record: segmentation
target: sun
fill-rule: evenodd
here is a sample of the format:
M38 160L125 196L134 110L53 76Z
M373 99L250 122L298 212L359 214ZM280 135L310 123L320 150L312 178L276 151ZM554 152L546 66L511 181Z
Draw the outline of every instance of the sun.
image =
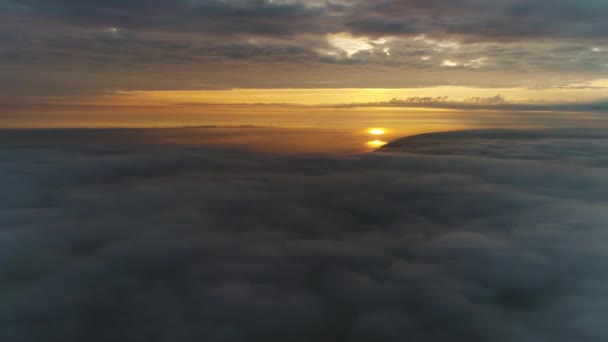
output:
M368 132L369 133L373 135L384 135L386 132L386 130L382 128L371 128L373 129L369 129Z
M381 147L387 144L387 142L382 141L378 140L374 140L374 141L367 142L366 145L372 148L374 148L376 149Z

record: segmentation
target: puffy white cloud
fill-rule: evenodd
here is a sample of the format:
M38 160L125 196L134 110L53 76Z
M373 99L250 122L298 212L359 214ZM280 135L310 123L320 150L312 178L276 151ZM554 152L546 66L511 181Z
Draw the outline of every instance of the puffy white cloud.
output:
M447 67L455 67L460 66L460 63L450 60L446 60L442 61L441 65Z
M386 44L388 40L387 38L371 39L364 37L355 37L347 33L339 33L337 34L329 34L327 37L328 42L333 46L345 52L349 58L355 54L361 51L369 51L373 50L377 47ZM389 55L388 48L384 47L383 46L382 50L384 54Z

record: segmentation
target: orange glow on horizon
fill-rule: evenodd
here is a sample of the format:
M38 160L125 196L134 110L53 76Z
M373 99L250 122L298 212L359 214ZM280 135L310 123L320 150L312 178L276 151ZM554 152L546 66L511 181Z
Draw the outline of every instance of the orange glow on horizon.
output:
M438 86L436 87L406 88L296 88L268 89L244 88L217 90L198 90L116 91L109 96L129 103L174 105L179 104L271 104L316 105L345 105L358 103L375 104L379 105L392 99L402 99L412 97L429 97L446 96L449 100L458 102L473 97L491 97L501 93L509 102L520 103L534 103L536 99L542 99L542 102L560 102L567 98L571 101L586 101L599 100L605 96L605 88L595 90L565 89L556 89L534 90L524 87L490 88L478 88L462 86ZM603 83L599 81L591 84L605 86L607 81Z

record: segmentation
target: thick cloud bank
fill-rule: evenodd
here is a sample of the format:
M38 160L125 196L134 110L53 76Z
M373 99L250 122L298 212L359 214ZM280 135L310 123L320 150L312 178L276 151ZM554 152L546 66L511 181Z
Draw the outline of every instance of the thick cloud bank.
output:
M569 137L548 137L540 148L512 148L529 144L530 138L512 133L508 139L476 138L474 147L485 153L375 153L353 156L280 156L216 149L173 147L103 147L1 148L0 158L0 340L13 342L36 341L439 341L605 341L608 337L608 230L608 172L605 158L608 139L570 130ZM433 136L445 145L455 139L453 134Z
M423 134L402 138L385 145L381 151L421 154L473 156L483 156L496 158L536 160L554 160L564 162L590 163L596 165L608 165L608 136L605 129L550 129L538 131L534 130L498 130L494 129L444 132Z
M603 93L587 100L599 100L605 95L608 66L608 1L601 0L238 0L0 0L0 92L3 109L15 102L43 106L47 96L101 95L118 90L156 90L336 88L410 88L456 85L478 88L504 88L521 87L527 89L598 87ZM532 93L529 99L553 101L545 96ZM571 100L585 99L574 95Z

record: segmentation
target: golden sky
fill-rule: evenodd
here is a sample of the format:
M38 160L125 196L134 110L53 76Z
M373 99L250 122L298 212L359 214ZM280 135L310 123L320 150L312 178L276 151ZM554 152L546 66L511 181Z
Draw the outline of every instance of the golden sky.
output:
M603 13L608 13L608 3L597 1L560 2L515 0L442 2L434 1L295 0L123 1L61 1L51 6L40 0L1 0L0 5L0 89L0 128L21 127L60 127L222 125L258 124L297 127L361 127L371 124L422 126L449 122L450 127L490 125L540 125L539 113L556 112L554 117L543 116L547 125L564 122L564 113L584 113L583 118L608 112L608 27ZM573 124L586 121L579 116L570 115Z

